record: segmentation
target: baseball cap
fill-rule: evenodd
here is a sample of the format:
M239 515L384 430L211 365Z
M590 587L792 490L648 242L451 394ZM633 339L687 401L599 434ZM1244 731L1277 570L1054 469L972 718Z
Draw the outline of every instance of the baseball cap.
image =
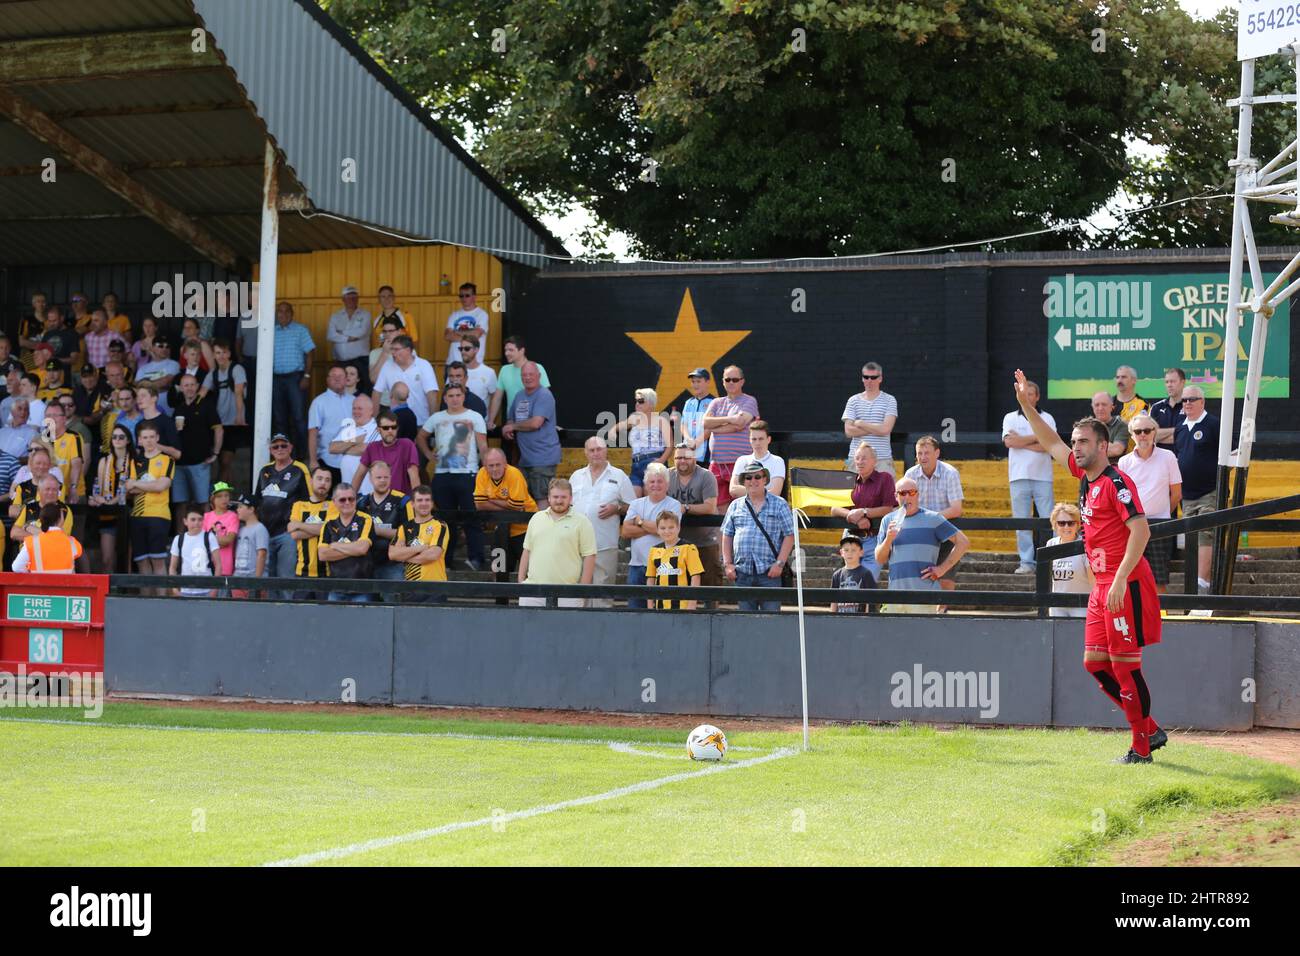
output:
M268 444L273 444L278 441L283 441L292 445L292 441L287 435L282 432L274 433L269 440Z
M57 360L51 359L44 366L45 371L61 371L62 367Z
M839 542L841 546L846 543L852 543L858 545L859 547L863 547L863 543L860 537L850 532L845 532Z
M221 492L232 492L233 488L227 482L219 481L212 486L210 498Z
M700 367L688 373L688 378L702 377L706 380L711 380L711 374L707 368Z
M254 506L254 502L245 494L240 494L232 498L232 504L241 505L252 507Z
M359 290L354 285L345 285L339 295L344 296L351 294L359 294Z

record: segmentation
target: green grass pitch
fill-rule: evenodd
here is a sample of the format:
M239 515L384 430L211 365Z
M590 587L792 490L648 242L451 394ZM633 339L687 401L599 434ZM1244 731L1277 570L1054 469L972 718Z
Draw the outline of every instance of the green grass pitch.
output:
M811 753L799 752L797 734L735 733L724 771L686 759L686 732L503 724L359 710L355 715L179 709L111 702L97 722L59 711L8 711L0 721L0 865L248 865L573 864L578 865L787 864L959 865L1086 864L1121 847L1125 840L1219 809L1249 807L1300 792L1300 775L1281 767L1180 741L1176 734L1153 766L1116 766L1108 762L1127 747L1127 734L1109 732L981 729L938 731L924 726L816 728Z

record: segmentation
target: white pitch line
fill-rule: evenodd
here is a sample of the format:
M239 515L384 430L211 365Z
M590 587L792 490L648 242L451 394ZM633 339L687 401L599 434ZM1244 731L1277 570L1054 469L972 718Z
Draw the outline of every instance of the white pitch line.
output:
M663 759L680 760L689 759L689 755L684 753L661 753L639 749L628 743L612 742L608 745L610 750L621 753Z
M448 739L475 741L499 741L612 746L630 742L600 738L578 738L520 735L477 734L458 732L398 732L347 730L322 730L291 728L234 728L138 723L115 723L96 721L63 720L55 718L0 718L0 724L38 724L93 728L107 728L224 733L280 734L289 735L385 737ZM638 745L657 747L682 747L681 741L634 741ZM761 752L767 748L731 745L728 749L740 752Z
M267 867L304 866L329 860L336 860L387 847L420 841L445 834L479 827L504 824L575 807L590 805L656 789L667 785L708 775L746 768L790 756L798 752L791 748L782 748L771 753L733 763L719 763L699 770L679 773L610 790L605 792L469 821L461 821L399 835L379 838L262 864Z

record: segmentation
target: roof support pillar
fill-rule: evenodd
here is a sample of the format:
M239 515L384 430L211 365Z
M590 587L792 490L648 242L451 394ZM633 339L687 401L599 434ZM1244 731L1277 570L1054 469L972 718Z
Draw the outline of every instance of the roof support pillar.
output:
M257 333L257 359L256 364L254 433L251 453L252 469L252 488L256 492L258 471L269 459L269 441L272 418L275 313L276 307L279 227L278 162L274 145L268 139L265 149L259 265L259 280L256 313ZM294 448L295 455L301 455L304 450Z

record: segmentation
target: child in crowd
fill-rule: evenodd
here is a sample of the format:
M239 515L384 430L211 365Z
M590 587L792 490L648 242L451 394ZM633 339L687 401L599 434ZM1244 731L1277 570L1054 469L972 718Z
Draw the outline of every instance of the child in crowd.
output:
M851 533L846 533L841 539L839 553L845 565L833 573L831 586L836 589L873 589L877 587L877 582L869 570L862 566L863 546L861 540ZM867 610L867 604L832 602L831 612L860 614ZM871 613L875 613L875 606L871 606Z
M260 577L265 576L270 541L267 529L259 520L257 510L252 500L243 494L236 499L236 510L240 525L234 550L233 576ZM234 590L231 595L237 598L248 598L251 592L245 590Z
M184 520L185 532L173 538L170 550L170 575L176 575L212 578L218 574L220 551L215 533L203 530L204 512L202 506L191 504L186 507ZM206 588L181 588L180 596L197 596L214 597L214 590Z
M656 530L663 543L651 548L647 561L646 583L653 586L664 586L699 587L703 570L703 565L696 545L680 542L680 521L677 515L670 511L663 511L656 520ZM692 600L661 600L649 600L649 608L695 610L696 602Z
M235 545L240 527L239 517L230 508L232 488L229 484L219 481L213 487L210 499L212 509L203 516L202 531L214 531L220 548L219 574L228 576L233 573Z

